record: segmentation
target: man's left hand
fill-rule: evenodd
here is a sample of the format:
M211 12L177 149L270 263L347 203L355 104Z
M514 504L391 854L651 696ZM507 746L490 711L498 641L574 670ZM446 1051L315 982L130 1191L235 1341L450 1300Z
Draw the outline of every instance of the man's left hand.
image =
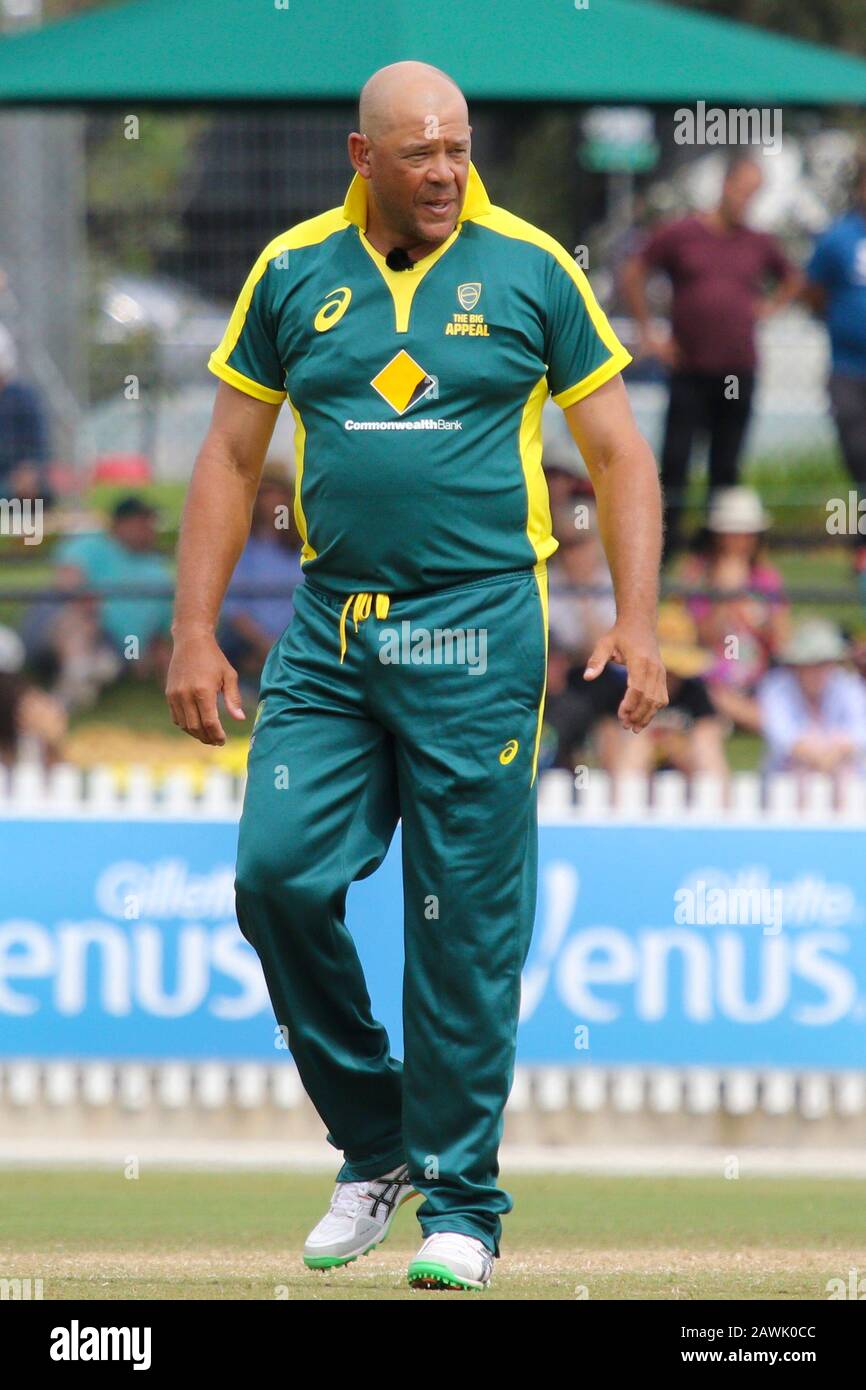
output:
M618 718L624 728L636 733L646 728L657 712L668 704L666 677L653 630L647 623L629 624L618 622L595 645L584 672L584 679L595 680L610 661L626 666L628 679L626 693L618 708Z

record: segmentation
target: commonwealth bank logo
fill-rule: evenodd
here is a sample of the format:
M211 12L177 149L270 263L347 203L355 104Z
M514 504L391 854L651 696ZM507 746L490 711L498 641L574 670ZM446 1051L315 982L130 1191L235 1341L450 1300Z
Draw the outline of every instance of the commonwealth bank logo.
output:
M378 393L397 414L401 415L421 401L427 399L438 400L438 379L428 373L403 349L372 379L371 384Z

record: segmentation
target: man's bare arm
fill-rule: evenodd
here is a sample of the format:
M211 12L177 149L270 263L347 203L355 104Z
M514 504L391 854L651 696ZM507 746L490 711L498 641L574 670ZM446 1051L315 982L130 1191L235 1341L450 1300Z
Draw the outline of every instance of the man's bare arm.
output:
M628 667L628 689L617 713L623 726L636 732L647 726L656 712L668 703L666 680L655 637L662 528L661 498L656 467L651 450L637 429L621 376L616 377L564 411L574 439L585 460L595 491L601 537L612 575L618 616L614 627L597 641L586 668L586 679L595 679L612 659Z
M813 281L805 280L800 290L800 298L814 315L818 317L824 317L826 310L826 290L824 286Z
M620 273L620 283L624 299L637 324L640 354L653 356L669 367L676 365L678 356L676 346L671 335L657 333L654 329L646 292L648 276L648 267L641 254L635 253L626 260Z
M174 723L205 744L222 744L226 741L217 706L217 695L221 690L227 711L236 719L243 719L237 674L216 643L215 633L220 607L234 569L249 534L253 506L266 453L280 407L254 398L221 381L217 388L211 424L196 461L184 509L178 553L178 571L173 625L174 651L167 679L166 694Z
M769 318L778 312L803 294L806 279L800 269L792 266L771 292L766 294L761 302L760 311L760 318Z

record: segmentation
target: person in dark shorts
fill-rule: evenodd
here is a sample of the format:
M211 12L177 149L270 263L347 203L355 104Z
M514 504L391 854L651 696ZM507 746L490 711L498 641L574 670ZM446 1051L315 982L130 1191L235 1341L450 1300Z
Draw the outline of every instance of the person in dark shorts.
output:
M683 504L693 446L699 432L709 435L709 490L735 485L752 405L756 365L755 328L757 321L778 310L797 294L803 281L772 236L746 225L748 209L763 180L759 164L740 155L729 167L716 210L688 215L658 228L623 268L622 290L638 324L642 353L656 357L671 369L670 392L661 457L661 475L665 496L666 557L680 548ZM653 330L646 294L647 278L653 270L666 273L672 289L670 337L661 337ZM767 282L776 282L771 294L766 292Z
M828 387L834 419L844 460L858 492L858 524L860 517L860 504L866 495L866 158L865 154L854 167L851 207L819 236L806 269L805 297L812 308L824 318L830 339L832 363ZM860 534L859 526L854 536L857 571L862 574L866 571L866 534Z

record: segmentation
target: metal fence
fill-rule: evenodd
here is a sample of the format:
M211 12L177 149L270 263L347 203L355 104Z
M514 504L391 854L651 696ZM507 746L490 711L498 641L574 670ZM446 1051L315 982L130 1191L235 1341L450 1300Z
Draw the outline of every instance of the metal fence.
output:
M249 268L265 243L290 224L341 202L350 176L344 140L355 119L349 105L301 108L91 110L0 112L0 319L17 341L22 375L36 387L51 421L51 457L74 467L79 487L100 458L120 454L143 454L157 478L185 480L206 424L214 386L204 367ZM583 167L583 113L576 108L487 105L473 109L473 154L495 199L544 227L577 252L626 342L634 337L617 292L617 266L643 228L692 204L706 205L717 189L726 154L674 147L671 109L653 113L663 161L654 172L625 181ZM798 482L796 465L809 458L833 467L836 451L824 387L827 351L823 328L796 309L762 328L762 369L749 454L765 463L764 481L772 490L774 469L780 483L772 502L783 507L814 486L813 471ZM761 222L780 235L795 261L806 255L812 234L838 205L841 184L826 177L834 140L849 150L851 136L794 111L787 112L783 152L769 160ZM633 371L633 402L650 441L658 442L665 388ZM287 455L291 432L288 419L273 448Z

